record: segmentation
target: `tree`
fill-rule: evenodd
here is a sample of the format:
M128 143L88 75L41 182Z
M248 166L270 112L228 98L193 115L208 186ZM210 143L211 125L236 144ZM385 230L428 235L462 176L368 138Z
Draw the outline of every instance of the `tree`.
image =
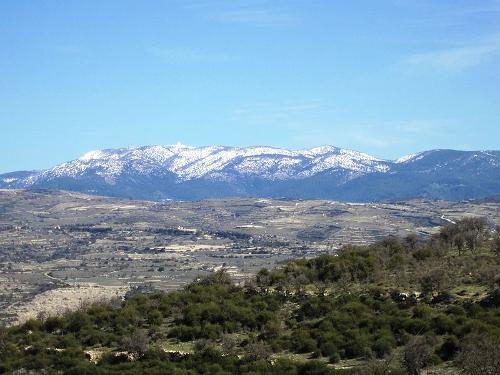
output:
M228 285L226 286L232 285L232 282L228 272L227 268L223 267L215 272L207 276L198 278L193 284L196 285L202 285L206 286L217 285Z
M464 233L465 239L466 244L470 251L474 253L484 238L486 233L486 220L481 217L468 217L461 220L457 223L462 233Z
M436 268L431 270L424 273L419 279L419 283L423 294L432 294L435 292L439 293L444 291L447 289L448 285L449 278L444 269Z
M141 329L136 329L132 334L122 337L120 348L123 350L142 356L146 351L149 343L149 339L145 330Z
M256 279L256 283L258 287L265 287L269 286L271 280L270 276L270 272L268 269L264 268L257 273L255 279Z
M418 240L418 238L416 234L414 233L409 233L404 239L404 241L407 246L410 250L415 250Z
M3 353L7 345L7 336L8 336L6 327L2 324L4 323L0 323L0 357Z
M252 361L267 360L272 353L270 346L262 341L257 341L250 343L244 347L245 355L246 358Z
M413 336L406 345L404 349L403 356L403 366L406 370L409 375L421 375L421 369L425 367L428 363L434 351L432 339L428 337L424 336Z
M458 250L459 256L460 256L463 249L464 249L465 243L465 237L464 233L460 232L456 233L455 233L452 239L452 245L456 246Z
M367 362L366 366L360 369L356 372L353 373L356 375L388 375L393 373L393 369L391 369L391 363L395 356L390 356L382 360L378 359L372 359Z
M308 281L307 277L303 274L300 274L292 278L291 282L293 286L295 296L303 297L304 296L306 291L306 287L308 283Z
M490 246L492 252L496 255L500 255L500 235L496 235L493 239Z
M152 310L147 313L147 320L150 325L159 325L162 323L163 317L162 313L158 310Z
M460 256L462 251L466 246L473 254L482 242L486 235L487 223L485 219L481 217L466 217L454 223L442 227L439 233L439 238L449 246L455 246L458 250Z
M492 338L484 333L482 334L473 333L466 337L463 342L462 349L456 362L461 369L468 375L495 375L500 374L500 345Z
M233 356L237 355L239 342L236 338L228 335L224 335L221 340L220 345L221 343L221 348L225 356L226 355ZM206 341L205 344L206 346Z

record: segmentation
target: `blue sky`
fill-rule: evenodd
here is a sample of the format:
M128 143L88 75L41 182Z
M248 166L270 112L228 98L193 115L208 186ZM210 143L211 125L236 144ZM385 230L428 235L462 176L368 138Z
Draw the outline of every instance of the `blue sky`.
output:
M0 1L0 172L49 167L93 149L181 142L192 145L268 145L299 148L328 144L364 151L383 158L396 158L405 154L432 148L500 149L500 1L423 0L361 1L308 0L298 1L233 0L93 1L16 1Z

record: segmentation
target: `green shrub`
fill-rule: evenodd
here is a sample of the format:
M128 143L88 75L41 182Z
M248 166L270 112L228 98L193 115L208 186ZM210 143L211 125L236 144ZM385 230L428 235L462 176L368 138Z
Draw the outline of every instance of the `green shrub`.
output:
M378 339L372 344L372 349L378 358L382 358L386 355L391 353L392 349L396 346L396 343L394 337L390 336L383 336Z
M444 361L448 361L454 358L457 353L458 353L459 349L459 343L458 339L454 336L448 336L437 351L437 355Z

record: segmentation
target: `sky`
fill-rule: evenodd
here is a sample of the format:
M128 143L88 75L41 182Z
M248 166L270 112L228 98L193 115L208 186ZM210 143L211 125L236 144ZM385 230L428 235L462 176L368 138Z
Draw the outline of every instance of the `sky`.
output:
M197 146L210 145L246 146L263 145L300 149L327 144L361 151L386 159L394 159L406 154L435 148L474 149L500 149L500 0L382 0L378 1L294 0L157 0L134 1L122 0L54 0L40 1L6 0L0 2L0 172L48 168L94 149L181 143Z

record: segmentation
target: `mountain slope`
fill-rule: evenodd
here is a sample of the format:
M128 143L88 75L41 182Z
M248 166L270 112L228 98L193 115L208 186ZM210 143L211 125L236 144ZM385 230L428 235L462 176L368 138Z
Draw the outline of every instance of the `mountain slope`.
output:
M47 188L71 190L97 194L144 199L196 199L227 196L258 196L304 198L324 198L360 201L409 198L417 196L455 200L488 196L500 193L500 151L473 151L433 150L407 156L394 161L382 160L363 153L330 146L325 146L301 150L292 150L269 147L249 147L245 148L216 146L204 147L193 147L177 144L168 146L151 146L91 151L76 159L43 171L25 172L16 172L0 175L0 188Z

